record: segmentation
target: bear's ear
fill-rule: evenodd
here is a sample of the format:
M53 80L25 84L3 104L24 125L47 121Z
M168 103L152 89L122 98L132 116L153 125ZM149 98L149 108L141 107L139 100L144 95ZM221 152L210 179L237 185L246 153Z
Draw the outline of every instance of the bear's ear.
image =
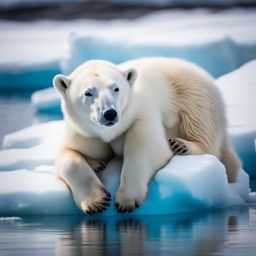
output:
M133 85L137 77L137 70L135 68L131 68L126 71L123 71L123 74L125 78L131 86L132 85Z
M70 86L71 82L71 80L65 76L60 74L59 74L55 76L53 80L53 84L55 89L61 94L61 96L65 97L66 91L66 89Z

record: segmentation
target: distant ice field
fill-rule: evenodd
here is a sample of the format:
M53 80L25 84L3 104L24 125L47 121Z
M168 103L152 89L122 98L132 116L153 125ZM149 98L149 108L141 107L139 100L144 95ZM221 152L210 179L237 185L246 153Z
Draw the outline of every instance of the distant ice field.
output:
M235 8L212 13L211 9L202 9L162 11L150 14L143 17L131 20L113 20L105 21L87 20L53 21L19 22L0 21L1 44L0 51L0 89L24 88L45 88L51 86L53 76L59 72L69 73L85 60L101 58L117 63L129 59L144 56L168 56L185 58L200 65L216 77L220 76L237 68L256 57L256 8L244 9Z

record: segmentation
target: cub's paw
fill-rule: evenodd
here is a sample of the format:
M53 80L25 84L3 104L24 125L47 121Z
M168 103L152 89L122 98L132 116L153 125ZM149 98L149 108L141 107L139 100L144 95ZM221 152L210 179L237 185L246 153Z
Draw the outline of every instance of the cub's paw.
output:
M76 201L78 206L82 209L83 212L90 215L100 213L106 210L107 208L110 204L111 198L111 194L101 185L99 184L95 185L96 184L87 186L86 191L82 192L83 196L77 195L79 196L74 196L75 200Z
M139 193L136 189L133 187L130 191L125 189L126 188L119 188L115 195L115 205L118 212L118 213L122 213L131 212L136 208L137 208L142 204L146 197L147 193L147 188L142 191L141 192L141 188Z
M185 155L189 154L189 150L188 148L182 140L175 138L171 138L170 140L169 138L169 143L170 147L174 154L179 155Z

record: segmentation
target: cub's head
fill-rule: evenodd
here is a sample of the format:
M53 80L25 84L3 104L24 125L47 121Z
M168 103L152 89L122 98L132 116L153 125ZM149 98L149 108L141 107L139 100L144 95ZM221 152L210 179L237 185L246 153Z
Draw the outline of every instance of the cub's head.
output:
M79 126L82 127L93 124L99 127L113 127L121 121L122 115L128 105L131 94L131 88L136 78L137 74L136 70L132 68L127 70L120 71L118 67L111 63L104 61L95 60L87 62L76 69L70 76L58 75L54 77L54 87L60 94L62 98L63 108L64 114Z

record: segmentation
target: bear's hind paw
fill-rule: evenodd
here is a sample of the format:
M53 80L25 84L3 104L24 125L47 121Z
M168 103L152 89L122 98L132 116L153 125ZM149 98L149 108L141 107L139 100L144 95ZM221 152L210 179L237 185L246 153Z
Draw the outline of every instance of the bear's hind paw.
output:
M185 155L189 154L189 150L187 146L186 146L184 142L179 139L175 138L171 138L170 140L169 138L169 143L170 147L174 154L179 155Z

